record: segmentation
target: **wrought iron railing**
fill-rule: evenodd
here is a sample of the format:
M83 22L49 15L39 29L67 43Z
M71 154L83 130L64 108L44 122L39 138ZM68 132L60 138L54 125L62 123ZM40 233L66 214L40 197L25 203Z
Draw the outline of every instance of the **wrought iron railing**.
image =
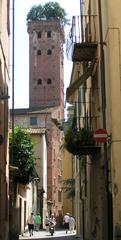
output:
M95 89L87 88L83 88L82 91L80 91L78 92L79 96L78 103L77 101L73 103L73 111L72 120L73 118L72 124L73 128L83 128L81 127L89 128L94 131L96 129L99 127L100 117L99 110L98 112L99 107L99 103L97 95L98 97L99 95L99 88L93 88ZM95 98L95 102L94 100Z
M67 38L66 47L66 52L68 59L70 59L72 55L73 47L75 43L87 43L96 42L96 15L83 15L79 16L73 16L72 19L72 25L69 33Z

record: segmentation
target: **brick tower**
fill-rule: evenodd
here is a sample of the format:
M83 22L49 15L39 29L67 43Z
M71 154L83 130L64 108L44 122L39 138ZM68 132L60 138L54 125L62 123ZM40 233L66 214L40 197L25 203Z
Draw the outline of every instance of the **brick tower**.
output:
M57 217L62 213L62 158L61 154L60 147L62 136L62 132L58 127L58 123L63 119L64 115L64 77L63 54L64 32L60 21L56 19L57 20L49 20L31 21L28 23L29 43L29 106L33 114L35 112L34 117L38 118L37 114L40 109L41 120L38 121L39 127L45 127L47 130L47 181L47 191L48 209L48 213L54 212Z
M29 105L31 109L31 107L50 106L59 106L59 105L63 106L64 102L64 87L63 80L64 76L63 61L63 49L64 35L63 28L61 25L59 20L42 20L40 21L33 21L29 22L28 28L29 38L29 79L30 79L29 84Z

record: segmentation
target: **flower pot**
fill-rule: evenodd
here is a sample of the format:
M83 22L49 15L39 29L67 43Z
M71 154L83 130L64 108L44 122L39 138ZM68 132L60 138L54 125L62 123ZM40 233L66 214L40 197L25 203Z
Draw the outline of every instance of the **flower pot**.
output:
M78 146L73 146L73 148L67 148L68 151L74 155L93 155L97 153L100 149L100 147L98 146L84 146L76 147Z
M93 132L89 129L82 128L77 131L73 131L73 129L68 129L68 130L65 136L65 146L68 151L74 155L90 155L95 154L98 150L99 152L100 147L96 145L95 141L93 137Z

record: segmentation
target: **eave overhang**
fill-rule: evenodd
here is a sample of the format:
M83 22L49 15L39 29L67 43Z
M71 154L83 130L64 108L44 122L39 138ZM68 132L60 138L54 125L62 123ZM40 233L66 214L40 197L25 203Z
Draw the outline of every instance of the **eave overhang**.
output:
M66 99L68 103L69 101L69 100L72 94L85 82L88 78L94 74L95 67L96 63L96 59L95 61L93 61L84 73L80 76L79 77L79 78L75 80L77 81L75 81L67 88L66 93Z

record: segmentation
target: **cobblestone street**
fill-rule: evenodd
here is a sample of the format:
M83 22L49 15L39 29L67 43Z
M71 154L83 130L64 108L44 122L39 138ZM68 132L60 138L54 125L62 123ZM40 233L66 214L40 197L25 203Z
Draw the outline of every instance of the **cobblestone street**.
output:
M24 233L23 236L19 236L19 240L38 240L36 239L40 240L38 239L43 240L47 239L50 240L48 239L53 240L51 239L56 240L65 240L63 239L68 240L82 240L82 238L81 237L76 235L76 233L70 234L71 233L66 234L64 230L56 230L53 236L50 235L50 233L46 233L46 231L42 231L42 230L38 232L34 232L33 236L31 236L30 238L29 233Z

